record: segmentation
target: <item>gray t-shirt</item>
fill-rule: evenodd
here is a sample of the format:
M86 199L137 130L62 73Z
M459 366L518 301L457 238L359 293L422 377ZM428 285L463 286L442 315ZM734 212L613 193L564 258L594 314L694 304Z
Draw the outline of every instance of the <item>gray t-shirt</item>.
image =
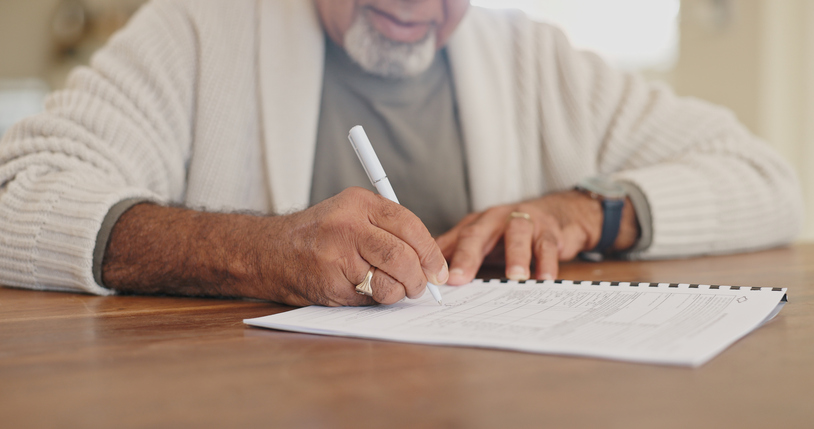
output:
M434 236L450 229L470 211L464 149L461 136L451 75L445 51L439 51L429 69L419 76L402 79L381 78L367 73L351 60L343 49L326 37L325 70L312 186L310 200L312 205L337 194L347 187L358 186L374 190L347 137L349 130L356 125L363 126L401 203L419 217Z

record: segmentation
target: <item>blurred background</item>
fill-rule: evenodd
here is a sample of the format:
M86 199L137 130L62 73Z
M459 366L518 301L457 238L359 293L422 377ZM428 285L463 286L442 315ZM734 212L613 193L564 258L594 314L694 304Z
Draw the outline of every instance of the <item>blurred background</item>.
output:
M678 94L699 97L730 108L751 131L765 139L790 161L800 177L807 206L807 222L801 241L814 239L814 174L808 166L814 166L814 119L814 86L814 24L814 1L806 0L472 0L472 4L485 7L522 9L535 19L552 22L562 27L576 46L596 51L617 67L643 74L649 79L667 82ZM135 12L145 0L0 0L0 135L13 123L42 109L43 99L49 91L62 87L68 72L77 65L86 64L93 52Z

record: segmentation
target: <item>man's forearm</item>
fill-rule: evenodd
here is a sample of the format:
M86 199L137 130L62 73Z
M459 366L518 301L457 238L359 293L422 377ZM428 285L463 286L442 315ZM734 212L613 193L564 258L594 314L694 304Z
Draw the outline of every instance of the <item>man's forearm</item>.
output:
M270 273L270 259L280 241L272 239L281 220L249 215L211 213L144 203L132 207L119 218L112 231L102 264L102 280L107 287L121 292L213 296L259 296L262 273ZM280 298L268 295L273 291L264 290L262 296L269 299Z
M107 287L123 292L259 298L294 305L368 305L377 302L389 304L397 302L406 296L419 296L429 280L446 282L446 265L442 254L431 235L415 215L401 206L362 188L349 188L339 194L303 211L277 216L262 216L211 213L139 203L123 214L113 228L102 265L102 278ZM375 294L372 298L355 293L354 286L362 281L372 267L376 267L372 282Z

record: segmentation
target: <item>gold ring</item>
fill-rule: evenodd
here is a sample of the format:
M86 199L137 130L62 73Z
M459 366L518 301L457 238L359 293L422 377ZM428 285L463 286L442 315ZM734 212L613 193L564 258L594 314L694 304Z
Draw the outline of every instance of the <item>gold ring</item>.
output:
M364 279L361 283L357 285L355 289L356 293L367 296L372 297L373 293L371 286L371 282L374 272L376 268L371 266Z
M515 211L514 211L509 214L509 220L516 218L521 218L532 223L531 215L525 212Z

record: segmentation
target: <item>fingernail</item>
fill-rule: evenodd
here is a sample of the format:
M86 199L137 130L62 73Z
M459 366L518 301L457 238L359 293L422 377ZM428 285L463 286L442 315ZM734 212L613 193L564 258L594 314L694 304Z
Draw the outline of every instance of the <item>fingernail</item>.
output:
M528 280L529 275L527 269L521 266L514 265L508 268L507 271L507 275L508 279L518 281L523 281Z
M548 273L545 273L541 276L543 280L554 280L554 276Z
M449 271L447 263L446 264L446 260L441 270L437 275L434 282L432 282L436 285L441 285L445 284L448 280L449 276Z

